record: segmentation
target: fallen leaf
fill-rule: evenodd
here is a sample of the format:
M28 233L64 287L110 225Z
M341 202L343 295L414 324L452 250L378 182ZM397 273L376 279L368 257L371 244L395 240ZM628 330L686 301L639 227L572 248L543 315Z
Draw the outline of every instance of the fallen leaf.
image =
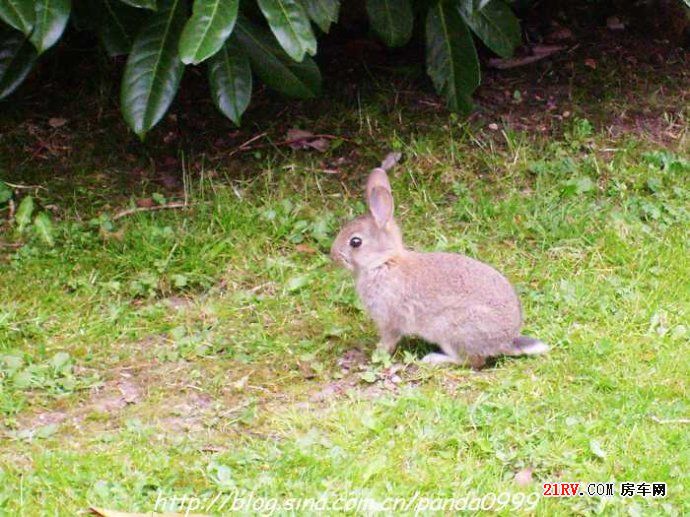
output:
M597 61L591 58L587 58L584 62L585 66L586 66L594 70L597 68Z
M548 34L547 39L551 41L556 41L573 40L573 33L569 28L565 27L559 27L554 30Z
M311 148L321 152L325 152L329 146L328 140L324 138L315 136L312 132L294 128L287 131L286 138L289 146L293 149L307 149Z
M174 175L167 172L163 172L159 177L160 182L166 189L174 190L182 186L183 184L180 178Z
M609 18L608 16L606 23L607 23L607 27L608 29L613 31L624 30L625 28L625 24L616 16L610 16Z
M295 248L298 252L304 253L313 254L317 252L315 249L310 246L306 244L297 244Z
M154 201L152 198L148 197L147 198L143 198L137 199L135 203L137 207L141 207L148 208L154 206Z
M311 140L308 144L308 146L320 152L324 152L328 149L329 145L329 141L327 139L321 138L317 138L313 140Z
M61 118L50 118L48 122L48 125L53 128L58 128L63 126L67 123L67 119Z
M530 485L533 481L532 476L532 468L525 468L516 473L514 480L516 484L521 487L525 487Z
M300 149L304 147L303 141L314 138L314 134L312 132L294 128L287 130L286 136L286 140L290 142L289 146L294 149Z

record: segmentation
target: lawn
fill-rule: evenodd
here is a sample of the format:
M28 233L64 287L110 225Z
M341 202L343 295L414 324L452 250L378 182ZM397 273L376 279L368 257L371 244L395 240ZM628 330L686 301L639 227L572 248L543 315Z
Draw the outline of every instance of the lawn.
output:
M279 145L287 119L261 126L269 135L251 149L226 156L259 132L250 125L221 153L176 137L159 155L130 140L115 115L106 111L103 130L91 131L76 119L17 123L21 105L3 119L15 129L0 137L0 166L19 198L30 194L53 221L54 247L32 225L22 234L5 220L0 272L0 513L11 515L79 515L93 506L131 512L172 511L223 514L235 502L244 511L270 511L270 498L285 505L292 498L349 498L381 504L389 497L413 502L405 513L451 512L453 502L476 513L495 496L494 510L504 515L535 514L681 515L690 513L690 427L690 236L690 139L687 129L687 90L639 87L633 98L612 94L593 108L584 101L600 94L577 86L568 106L526 128L491 111L467 121L404 96L400 102L376 82L354 110L347 96L299 105L308 114L292 119L291 125L334 136L326 153ZM418 361L431 346L408 339L392 358L372 353L377 334L355 296L351 276L331 264L326 253L341 223L364 210L361 191L366 173L391 149L403 152L403 161L391 174L398 218L410 248L464 253L496 266L515 284L523 301L526 331L553 346L546 356L501 359L480 372L458 367L433 368ZM667 497L541 497L544 482L667 482ZM656 122L655 128L622 126L622 115L641 99L650 106L643 120ZM189 208L152 211L151 206L186 200ZM117 218L118 213L137 204L147 210ZM602 81L616 75L600 63Z

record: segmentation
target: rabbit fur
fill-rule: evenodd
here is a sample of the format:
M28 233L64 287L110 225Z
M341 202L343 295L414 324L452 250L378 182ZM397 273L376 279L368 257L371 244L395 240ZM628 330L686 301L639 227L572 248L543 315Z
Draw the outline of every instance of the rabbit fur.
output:
M416 336L439 346L442 352L429 354L424 358L424 362L465 364L477 368L483 366L487 358L502 355L542 354L548 351L548 346L536 339L520 335L522 318L520 302L510 282L491 266L463 255L450 253L419 253L406 248L403 242L401 231L393 216L393 197L386 171L400 158L389 155L381 166L371 171L366 186L367 214L357 217L342 228L332 245L331 258L353 272L357 292L367 311L376 324L380 338L378 348L392 354L402 336Z

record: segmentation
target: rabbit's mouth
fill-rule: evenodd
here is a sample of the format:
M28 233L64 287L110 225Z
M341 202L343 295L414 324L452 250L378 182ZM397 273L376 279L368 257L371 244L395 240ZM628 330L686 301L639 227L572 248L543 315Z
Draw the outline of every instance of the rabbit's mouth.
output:
M338 252L334 257L334 260L342 265L347 269L349 270L353 270L354 268L349 258L346 254L342 252Z

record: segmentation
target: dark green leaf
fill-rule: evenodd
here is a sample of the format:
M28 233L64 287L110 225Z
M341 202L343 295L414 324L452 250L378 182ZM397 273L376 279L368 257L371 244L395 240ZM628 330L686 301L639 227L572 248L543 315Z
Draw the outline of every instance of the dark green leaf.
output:
M12 190L2 181L0 181L0 205L7 203L13 196Z
M18 230L21 234L30 223L32 214L34 210L34 201L32 196L26 196L21 201L15 215L15 221Z
M54 234L52 222L50 218L47 213L41 212L35 217L34 222L34 229L39 237L43 242L49 246L54 246Z
M11 94L23 81L30 71L37 57L37 54L33 46L23 34L11 29L0 30L0 100Z
M476 0L460 0L458 5L462 16L474 33L493 51L500 56L506 58L512 56L515 49L521 42L521 32L520 23L509 6L501 0L491 0L481 8L479 4L475 4Z
M459 10L454 6L441 2L429 10L426 23L427 71L433 82L438 92L445 96L450 110L468 112L472 109L471 95L480 82L480 75L478 59L470 31L460 15Z
M35 0L36 14L34 29L30 37L39 54L44 52L58 41L65 29L71 10L71 0Z
M309 16L324 33L328 33L330 29L330 24L337 22L340 6L340 0L302 0L302 4L306 10Z
M31 33L34 24L35 14L34 0L0 0L0 19L12 27L27 35Z
M195 0L193 7L193 15L187 22L182 33L179 45L181 59L186 64L198 64L218 52L232 32L237 18L239 0Z
M295 0L258 0L258 4L277 40L290 57L296 61L301 62L304 58L305 53L312 55L316 54L317 43L307 14L301 5Z
M110 56L115 56L127 54L131 51L133 41L145 18L141 10L126 5L117 0L91 0L98 10L97 17L98 34L104 47Z
M85 30L95 32L98 28L99 10L102 6L96 4L101 4L96 0L78 0L72 4L72 10L70 16L71 23L76 30L81 31Z
M414 19L411 0L366 0L366 8L371 25L374 31L388 47L398 47L406 44L412 35Z
M236 124L240 126L241 116L249 105L252 92L252 75L249 60L244 50L239 45L235 37L231 37L220 50L208 62L209 81L213 100L218 109Z
M321 77L318 67L312 59L306 56L301 63L294 62L276 43L269 33L257 27L245 19L239 19L236 33L240 43L251 60L252 68L269 87L289 96L300 98L312 98L320 93L321 85Z
M119 0L133 7L153 10L157 10L157 0Z
M122 112L127 123L141 139L160 120L170 105L177 91L184 69L184 64L180 61L178 53L178 42L185 20L186 10L184 0L164 0L157 12L148 19L135 39L132 50L128 58L122 81L120 98Z

